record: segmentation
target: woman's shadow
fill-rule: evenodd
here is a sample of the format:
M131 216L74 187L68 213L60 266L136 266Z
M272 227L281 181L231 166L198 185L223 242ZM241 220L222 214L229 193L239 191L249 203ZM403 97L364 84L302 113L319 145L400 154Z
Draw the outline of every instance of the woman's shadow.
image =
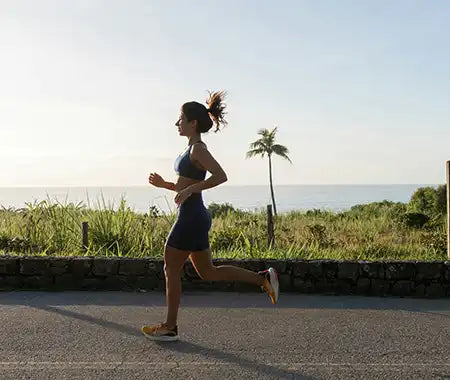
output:
M173 344L167 344L167 342L154 342L159 346L167 350L170 350L185 354L198 354L209 358L213 358L219 361L229 363L238 367L244 368L259 375L262 378L290 379L301 380L315 380L314 377L304 375L297 372L286 370L269 365L254 361L238 356L234 354L211 348L202 346L197 344L180 340Z

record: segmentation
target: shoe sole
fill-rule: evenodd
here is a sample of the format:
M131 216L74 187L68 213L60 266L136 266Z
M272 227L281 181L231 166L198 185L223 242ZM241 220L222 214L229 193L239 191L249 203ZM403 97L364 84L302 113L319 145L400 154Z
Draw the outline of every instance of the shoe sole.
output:
M177 341L179 340L179 336L170 337L168 336L152 336L144 333L145 336L149 339L155 341L162 341L166 342L173 341Z
M270 277L270 281L272 288L274 292L274 298L276 299L272 299L272 303L275 304L278 302L279 294L279 283L277 273L275 269L271 267L268 269Z

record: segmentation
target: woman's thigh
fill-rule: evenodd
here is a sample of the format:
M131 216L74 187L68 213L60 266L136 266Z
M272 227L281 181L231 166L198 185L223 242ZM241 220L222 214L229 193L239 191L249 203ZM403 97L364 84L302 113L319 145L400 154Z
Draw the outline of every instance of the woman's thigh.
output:
M164 252L164 261L165 269L168 269L176 271L181 271L185 263L191 252L182 250L166 245Z
M201 278L208 277L208 274L215 269L214 264L213 266L212 259L211 251L208 247L208 249L200 251L192 251L189 257L194 267Z

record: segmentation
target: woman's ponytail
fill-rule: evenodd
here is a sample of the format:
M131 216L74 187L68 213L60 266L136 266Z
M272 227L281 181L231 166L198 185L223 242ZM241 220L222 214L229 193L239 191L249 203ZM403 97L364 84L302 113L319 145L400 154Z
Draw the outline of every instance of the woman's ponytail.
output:
M227 94L223 91L218 91L211 93L209 93L209 97L206 102L208 106L206 111L211 115L214 122L216 126L215 132L220 131L220 125L225 126L227 125L227 121L224 119L225 113L224 111L226 107L224 103L224 99Z

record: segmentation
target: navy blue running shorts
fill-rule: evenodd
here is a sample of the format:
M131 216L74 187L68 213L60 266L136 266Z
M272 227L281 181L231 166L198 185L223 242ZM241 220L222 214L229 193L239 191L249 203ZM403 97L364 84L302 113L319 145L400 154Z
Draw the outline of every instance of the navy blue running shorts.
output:
M201 193L193 193L178 208L177 220L172 227L168 236L166 244L177 249L187 251L201 251L209 248L209 243L208 234L211 227L212 218L204 205Z

